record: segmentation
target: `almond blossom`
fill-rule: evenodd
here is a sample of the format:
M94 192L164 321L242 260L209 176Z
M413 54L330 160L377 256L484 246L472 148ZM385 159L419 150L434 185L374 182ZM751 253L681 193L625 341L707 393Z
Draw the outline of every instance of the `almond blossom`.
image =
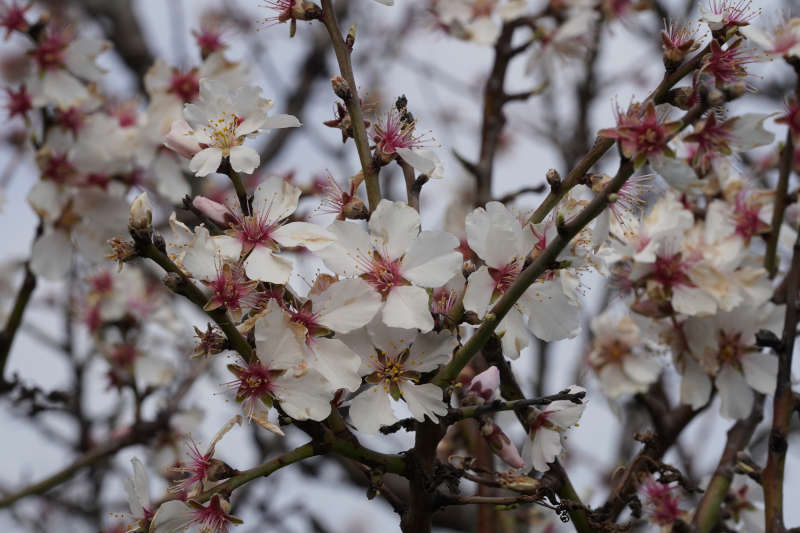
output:
M461 256L456 250L459 241L448 233L436 231L420 231L420 218L418 212L404 203L382 200L369 219L369 234L356 223L335 220L327 229L336 236L336 242L317 252L329 269L344 277L361 277L383 298L382 319L387 326L402 328L417 328L425 332L430 331L435 324L429 308L429 295L425 289L442 286L459 271L462 261Z
M592 349L587 358L589 364L595 372L605 394L614 399L623 394L630 394L646 391L649 386L657 380L661 372L661 364L654 354L658 345L647 338L647 332L638 326L638 320L626 315L616 316L607 311L591 319L591 329L594 335Z
M754 400L754 391L764 394L772 394L775 387L778 362L776 356L765 353L756 347L756 334L759 329L766 329L779 332L782 325L784 311L782 307L774 307L769 303L759 309L743 306L729 312L721 312L711 317L688 319L683 325L689 348L703 370L713 376L721 399L721 415L727 418L740 419L749 416ZM699 391L710 391L710 387L697 387L698 393L691 397L692 405L705 404L707 397L703 398ZM693 377L702 380L702 375ZM752 319L759 316L759 320Z
M377 434L381 426L389 425L398 420L392 409L391 401L403 401L415 419L421 422L427 417L434 421L448 412L443 399L442 389L432 383L419 383L422 373L429 372L447 362L459 341L448 331L421 334L414 330L387 327L377 319L364 328L342 338L361 358L360 374L364 376L369 386L350 401L350 417L353 424L360 432Z
M522 454L526 467L531 467L540 472L546 472L549 468L548 464L554 461L561 452L563 448L562 440L564 431L578 422L586 406L585 401L574 402L570 400L555 400L541 410L535 409L531 417L529 433L524 444ZM574 385L567 390L571 395L586 391L581 387Z
M248 363L241 361L228 367L236 378L226 385L235 392L236 400L241 403L247 417L271 431L279 431L268 419L268 407L276 403L291 417L298 420L324 420L330 412L330 401L333 396L333 386L315 369L309 368L305 361L303 331L271 300L265 314L255 322L256 358Z
M193 155L188 168L200 178L218 170L224 158L228 158L231 166L235 172L252 173L260 162L260 156L254 149L244 145L244 140L255 135L263 130L301 126L296 117L289 115L277 115L269 117L267 113L272 106L272 102L260 97L261 89L257 87L241 87L232 94L226 85L216 80L202 79L199 83L199 97L196 103L188 103L184 108L184 117L193 129L190 135L194 140L207 147Z

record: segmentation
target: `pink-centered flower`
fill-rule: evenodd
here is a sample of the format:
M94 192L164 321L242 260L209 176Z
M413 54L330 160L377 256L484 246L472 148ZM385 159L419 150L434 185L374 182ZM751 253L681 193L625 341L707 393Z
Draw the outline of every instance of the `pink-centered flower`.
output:
M652 101L645 104L632 103L624 113L617 105L616 112L618 127L600 130L597 135L617 140L624 155L634 161L637 167L642 165L648 158L656 158L663 155L672 155L667 143L672 135L679 130L679 122L665 122L663 118L659 117Z
M800 56L800 18L793 18L789 20L783 20L772 28L768 29L764 29L749 25L740 29L741 33L749 40L757 45L768 55L781 57Z
M725 28L746 26L761 12L752 9L752 0L709 0L707 7L701 7L702 20L706 22L711 30L716 31Z
M149 494L149 483L147 474L141 461L137 457L133 457L131 461L133 468L133 478L128 478L124 480L124 487L128 500L131 515L138 525L146 525L154 515Z
M427 417L434 421L447 412L447 406L443 400L442 390L433 383L419 384L421 374L432 371L448 361L459 341L448 331L420 334L415 330L386 327L380 320L375 320L365 327L346 337L345 341L362 359L360 374L365 376L368 387L350 401L350 416L355 427L365 433L376 434L381 426L393 424L397 419L392 409L390 400L403 401L415 419L421 422Z
M6 30L5 39L7 40L14 31L26 32L29 26L25 17L26 12L32 7L32 2L28 2L22 6L17 0L11 0L8 2L0 2L0 26Z
M418 212L404 203L382 200L370 217L368 234L357 223L336 221L327 229L337 237L335 242L317 253L331 270L344 277L361 277L379 294L384 302L382 315L384 323L392 327L417 328L429 332L435 324L429 308L429 295L425 289L442 286L461 269L462 257L456 250L459 241L449 233L434 231L420 231L420 218Z
M685 515L685 511L680 508L681 498L677 491L677 487L672 485L660 483L651 477L642 485L640 489L644 497L643 499L644 509L646 515L652 523L662 526L667 526L671 525L678 519Z
M241 423L241 415L236 415L227 422L217 433L210 443L205 452L201 452L196 442L191 439L186 440L188 460L171 469L184 477L171 486L169 490L185 500L196 496L204 490L209 471L212 465L217 444L234 426Z
M33 109L32 98L28 92L25 84L23 84L15 91L11 87L4 88L8 97L5 107L8 112L8 117L11 118L18 116L25 118L28 112Z

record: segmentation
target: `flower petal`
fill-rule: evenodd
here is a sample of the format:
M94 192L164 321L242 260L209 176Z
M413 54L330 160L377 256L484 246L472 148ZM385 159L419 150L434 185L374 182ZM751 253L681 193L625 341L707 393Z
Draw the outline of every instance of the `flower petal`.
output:
M260 165L260 155L252 147L242 145L231 148L230 153L230 163L233 170L247 174L251 174Z
M374 247L384 259L395 260L403 256L417 237L420 230L420 218L418 212L403 202L393 202L383 199L370 217L369 224L371 239Z
M424 231L411 244L402 262L403 276L414 284L422 287L431 288L442 286L461 270L463 259L461 253L455 250L459 244L458 239L449 233L436 231Z
M336 236L330 231L315 224L306 222L293 222L281 226L272 233L273 239L282 246L289 247L303 246L311 251L317 251L329 245L336 240Z
M434 321L429 309L429 295L424 289L413 286L400 286L394 288L387 296L382 315L383 321L387 326L406 329L416 328L425 333L434 328Z
M196 176L201 177L207 176L209 174L217 171L222 161L223 152L217 148L210 147L202 150L194 155L190 161L189 166L190 171L195 173Z
M317 315L320 324L338 333L348 333L369 323L382 306L381 296L365 281L359 278L341 280L334 283L321 294L311 296L314 311Z
M292 271L293 263L289 260L281 256L274 254L271 249L263 246L258 246L252 250L244 263L245 271L247 275L250 279L263 281L278 284L287 284Z

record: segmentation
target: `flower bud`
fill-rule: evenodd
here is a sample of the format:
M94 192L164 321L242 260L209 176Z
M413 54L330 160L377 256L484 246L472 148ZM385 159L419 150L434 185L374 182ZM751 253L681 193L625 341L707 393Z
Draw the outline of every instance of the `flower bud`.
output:
M193 130L185 120L181 119L173 122L164 142L165 146L186 158L191 158L203 148L199 144L191 135Z
M132 229L144 230L151 227L152 217L151 207L146 192L143 192L134 199L130 206L129 225Z
M336 95L343 100L347 101L352 95L350 87L346 80L342 77L338 75L334 75L331 79L331 82L333 90Z
M225 216L229 213L228 208L222 204L203 196L197 196L192 201L192 205L204 215L216 223L223 225L227 224Z
M489 427L489 432L482 431L487 442L494 453L507 464L514 468L522 468L524 463L517 449L496 423Z
M494 366L490 366L488 369L473 377L466 391L467 396L472 396L481 398L484 403L490 401L494 392L500 386L500 381L499 370Z
M348 219L361 219L366 220L369 216L369 211L363 202L357 197L353 196L342 206L342 210L341 212L344 217Z

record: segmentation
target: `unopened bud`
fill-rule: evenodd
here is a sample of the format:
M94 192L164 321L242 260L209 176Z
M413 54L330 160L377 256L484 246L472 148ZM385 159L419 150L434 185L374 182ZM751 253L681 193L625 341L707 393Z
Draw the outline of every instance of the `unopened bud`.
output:
M491 400L495 390L500 386L500 376L498 368L491 365L488 369L473 377L466 390L467 396L475 396L480 398L485 402Z
M683 110L686 110L690 108L694 99L694 89L691 87L681 87L670 90L667 96L667 101L673 105Z
M150 203L146 192L143 192L136 197L130 205L129 222L130 227L137 230L145 230L151 227L152 223L152 215Z
M713 107L717 107L723 105L726 101L726 96L725 92L717 88L713 88L708 92L707 99L709 105Z
M195 334L197 341L193 352L192 357L200 357L219 354L224 350L226 342L226 338L215 330L209 323L205 332L195 327Z
M203 196L197 196L192 201L193 206L204 215L214 222L222 225L226 225L226 216L229 212L228 208L222 204Z
M561 178L558 172L554 169L549 169L546 174L546 180L550 186L551 190L556 190L560 187L561 183Z
M728 100L733 100L742 96L747 90L747 86L745 82L735 82L729 84L725 86L725 92Z
M518 477L505 478L501 478L500 483L505 487L516 492L529 493L534 492L541 487L541 483L536 479L526 476L516 476Z
M522 468L525 464L516 448L502 430L497 424L493 424L490 428L490 433L484 432L484 436L491 449L500 459L513 468Z
M203 149L192 135L193 131L189 124L185 120L181 119L173 122L164 142L166 147L174 151L183 157L190 159L197 153Z
M343 100L348 101L352 97L352 93L349 85L345 79L338 75L331 76L331 82L333 90L336 95Z

